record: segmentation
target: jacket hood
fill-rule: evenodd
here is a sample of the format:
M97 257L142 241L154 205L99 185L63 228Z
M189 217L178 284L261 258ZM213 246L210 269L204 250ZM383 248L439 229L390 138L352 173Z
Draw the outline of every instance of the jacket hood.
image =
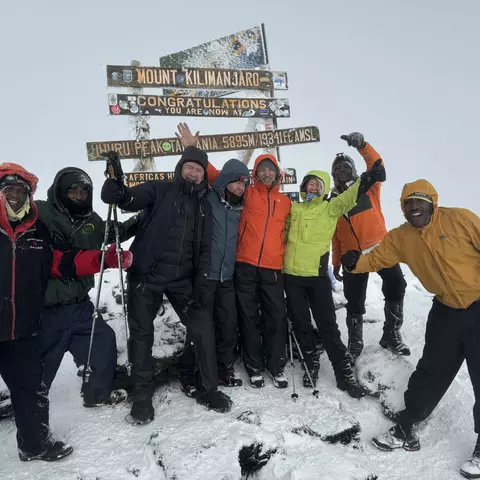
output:
M335 178L334 171L336 166L341 163L345 163L349 165L352 170L352 179L354 183L359 177L354 160L349 156L345 154L341 153L337 155L332 164L331 174L334 181L334 186L336 190L340 186L339 182L337 182Z
M325 190L324 195L318 198L324 199L322 198L327 195L330 189L330 176L327 172L316 170L311 170L303 177L300 188L300 195L303 201L306 197L306 193L304 190L304 185L310 177L315 177L319 179L323 182L325 186Z
M229 159L224 165L222 169L212 184L213 189L217 192L222 199L225 197L224 192L228 184L233 182L238 181L246 177L250 178L249 170L246 164L237 159Z
M79 168L75 167L67 167L60 170L56 175L52 184L49 188L47 192L47 198L49 202L53 205L60 211L68 214L68 210L61 200L61 192L59 192L59 182L62 176L69 174L74 174L80 177L85 177L85 182L89 184L90 187L89 192L89 198L88 200L91 206L92 205L93 199L93 183L90 176L86 172ZM92 213L93 208L91 207L88 214ZM62 193L66 196L66 191Z
M21 230L23 231L35 223L38 217L37 208L33 200L33 195L36 190L38 182L38 177L28 171L20 165L14 163L6 162L1 164L0 165L0 179L8 175L16 175L24 179L30 186L30 192L29 196L30 202L30 211L29 213L22 222L22 226ZM6 205L6 198L0 191L0 226L6 230L10 237L13 238L14 233L9 223Z
M274 155L270 154L262 154L257 157L254 163L254 167L252 171L252 176L255 180L257 171L259 165L263 160L267 159L273 162L277 170L277 175L275 183L272 189L279 190L279 186L281 182L281 173L279 165L277 160ZM259 183L258 181L257 186Z
M404 203L408 196L412 195L414 193L420 193L429 196L432 200L434 208L434 215L438 208L438 193L432 184L426 180L421 179L410 183L405 184L403 188L400 200L401 204L401 209L405 215Z
M181 175L181 171L184 164L188 162L193 162L202 166L204 170L204 179L202 183L198 185L193 185L193 191L202 194L208 190L208 156L204 151L194 147L187 147L184 152L180 160L175 167L173 182L186 187L190 182L185 181Z

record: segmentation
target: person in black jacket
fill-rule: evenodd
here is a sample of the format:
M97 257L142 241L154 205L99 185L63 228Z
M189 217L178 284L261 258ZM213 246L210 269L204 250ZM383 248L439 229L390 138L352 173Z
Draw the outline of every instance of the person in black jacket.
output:
M209 277L209 293L206 311L213 316L215 329L217 360L220 384L231 387L243 385L241 379L235 377L234 372L235 351L237 340L237 315L235 291L233 281L235 266L238 230L245 191L249 184L249 171L247 165L236 159L232 159L226 162L218 176L212 184L212 191L208 198L212 208L213 227L212 236L212 259Z
M72 447L52 438L49 428L49 404L46 386L43 381L43 369L38 349L37 334L48 278L66 276L72 278L77 276L94 274L100 270L100 254L99 250L85 251L76 249L63 253L53 249L53 243L48 230L38 218L37 209L32 197L38 181L37 177L15 163L0 164L0 262L2 269L0 280L0 374L10 391L17 432L19 456L22 461L38 460L55 461L72 453ZM116 267L116 254L111 249L106 256L106 268ZM123 259L126 267L131 263L131 252L124 252Z
M153 323L165 294L187 329L186 343L183 355L183 365L195 364L195 377L197 384L196 401L216 411L223 412L230 410L232 402L229 397L217 390L218 376L215 354L215 341L212 320L204 311L208 294L208 275L210 271L212 232L212 222L211 207L207 199L208 188L207 169L208 159L206 153L191 145L186 148L175 170L173 183L149 182L129 188L124 186L122 178L106 179L102 191L102 199L105 203L116 204L124 210L133 212L144 210L138 232L131 247L135 257L127 276L128 287L127 298L132 366L133 387L131 416L134 423L148 423L154 419L152 372L152 349L154 333ZM112 160L115 173L120 170L118 158Z
M89 297L89 292L94 286L94 276L86 276L75 278L53 278L48 281L39 335L39 340L44 368L44 383L50 388L66 351L71 353L78 367L86 365L93 319L94 306ZM76 167L61 168L48 191L47 201L36 201L40 219L47 227L57 241L75 248L90 249L99 249L102 245L105 233L105 223L93 209L93 183L87 173ZM91 360L92 373L88 382L82 384L83 406L88 407L120 403L126 399L126 392L122 390L112 390L117 361L117 349L115 333L99 314L96 319ZM136 215L123 224L118 223L121 243L134 235L137 222ZM108 243L116 242L114 228L110 224Z

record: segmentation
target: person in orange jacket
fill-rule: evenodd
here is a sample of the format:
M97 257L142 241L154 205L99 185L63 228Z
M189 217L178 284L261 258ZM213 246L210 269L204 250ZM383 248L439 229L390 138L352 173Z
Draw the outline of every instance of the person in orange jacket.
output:
M407 264L426 290L435 295L426 326L425 344L422 356L409 380L405 395L405 410L401 411L396 424L388 432L373 439L374 444L379 450L390 451L403 448L408 451L420 450L420 444L415 425L429 417L448 389L465 360L473 387L475 402L473 409L474 429L478 436L472 457L461 468L460 473L467 478L480 478L480 351L478 347L480 340L480 218L469 210L461 208L444 208L438 206L438 195L434 187L424 179L404 185L400 204L408 222L389 232L376 249L363 256L358 249L349 251L341 258L345 269L355 275L389 268L400 262Z
M252 174L252 182L245 194L244 206L241 215L238 236L235 275L235 285L244 362L252 387L259 388L264 386L264 357L275 387L284 389L289 385L284 373L284 367L286 363L286 316L283 279L284 231L291 208L291 200L279 191L281 176L277 160L272 154L263 154L256 158ZM209 162L208 173L209 180L213 181L219 172ZM260 305L261 314L257 313Z
M356 206L338 220L336 231L332 240L332 261L336 279L343 282L347 306L348 349L354 363L363 350L363 316L365 312L365 303L369 274L365 273L361 275L353 275L344 269L343 278L340 274L341 258L348 250L358 250L365 253L377 247L387 233L380 201L380 192L381 184L377 183L361 198ZM403 323L403 306L406 284L400 265L396 264L378 271L383 282L382 289L385 299L384 313L385 319L380 345L399 355L410 355L410 350L403 342L400 330ZM338 196L353 184L358 177L353 159L342 153L337 155L332 166L332 175L334 179L335 187L332 192L332 197ZM380 157L373 147L365 141L363 134L355 132L341 137L350 146L355 147L364 158L368 171Z

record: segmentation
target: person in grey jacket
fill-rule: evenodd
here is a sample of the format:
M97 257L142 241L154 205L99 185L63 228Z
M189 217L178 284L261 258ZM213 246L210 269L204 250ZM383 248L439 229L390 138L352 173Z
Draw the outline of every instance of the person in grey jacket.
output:
M234 376L234 354L237 338L237 317L236 300L233 279L235 265L238 230L245 192L249 184L249 171L247 165L236 159L232 159L226 162L218 176L212 184L212 191L208 198L211 204L213 221L212 234L211 268L209 278L209 287L206 305L205 309L208 315L212 315L215 328L217 362L220 384L231 387L242 385L242 381Z

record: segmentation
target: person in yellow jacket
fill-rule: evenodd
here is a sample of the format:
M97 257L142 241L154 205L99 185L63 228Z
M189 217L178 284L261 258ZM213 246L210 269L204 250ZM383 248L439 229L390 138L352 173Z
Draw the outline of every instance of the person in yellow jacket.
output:
M421 449L415 426L430 415L445 394L464 361L466 360L475 396L473 412L476 433L478 437L472 458L462 466L461 473L467 478L480 478L480 347L480 243L480 218L467 209L438 207L438 193L427 180L418 180L404 186L401 197L401 205L408 223L390 231L376 249L364 256L356 251L348 251L342 258L343 267L354 273L374 272L401 263L406 263L425 288L435 296L427 322L423 355L409 380L405 396L405 410L400 412L397 424L386 433L373 439L374 446L387 452L399 448L411 451Z
M329 201L325 198L330 186L330 175L322 171L310 171L301 182L300 192L303 202L293 204L286 226L286 243L284 261L285 287L288 313L314 383L318 379L319 363L319 352L315 350L313 329L310 313L311 309L326 351L333 366L338 388L345 391L351 396L358 398L369 392L358 384L353 374L350 355L342 341L337 323L328 270L330 243L335 230L338 218L355 206L358 198L377 182L385 180L385 170L379 161L344 193ZM306 373L303 380L305 387L313 387Z

